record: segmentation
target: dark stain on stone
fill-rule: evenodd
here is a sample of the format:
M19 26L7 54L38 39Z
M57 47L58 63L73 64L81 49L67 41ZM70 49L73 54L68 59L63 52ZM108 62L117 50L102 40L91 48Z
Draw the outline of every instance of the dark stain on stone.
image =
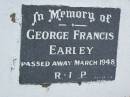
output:
M14 13L13 12L10 16L12 22L15 23L16 23L16 14Z
M83 82L78 82L79 87L82 83Z
M52 84L45 83L40 85L42 85L42 87L46 88L50 86Z
M15 58L11 61L13 61L11 66L11 70L12 72L15 68L15 63L17 59Z

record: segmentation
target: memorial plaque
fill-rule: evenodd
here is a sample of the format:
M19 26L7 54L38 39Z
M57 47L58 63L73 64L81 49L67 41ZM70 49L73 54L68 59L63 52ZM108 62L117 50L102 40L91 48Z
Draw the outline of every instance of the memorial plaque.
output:
M104 8L82 7L76 7L60 6L44 5L40 6L32 5L22 5L22 22L21 39L20 62L20 73L19 82L22 84L42 84L46 83L50 84L52 83L79 82L83 82L103 80L107 81L115 79L115 75L117 62L116 63L117 49L118 37L119 27L120 13L120 9L116 8Z

